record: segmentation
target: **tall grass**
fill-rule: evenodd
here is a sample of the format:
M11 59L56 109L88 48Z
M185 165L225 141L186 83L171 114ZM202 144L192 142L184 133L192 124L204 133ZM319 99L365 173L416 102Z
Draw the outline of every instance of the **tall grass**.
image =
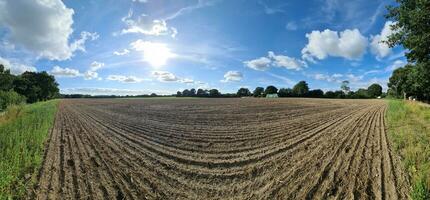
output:
M29 105L15 106L9 107L4 115L0 117L0 199L22 198L26 191L27 187L34 183L36 176L36 172L41 164L43 156L44 142L46 141L49 131L53 124L58 102L56 99L52 101L44 102Z
M412 184L411 198L416 200L421 199L430 199L430 107L426 107L418 104L419 103L397 100L389 100L389 105L387 113L387 117L389 136L393 142L394 148L401 156L404 166L410 177Z

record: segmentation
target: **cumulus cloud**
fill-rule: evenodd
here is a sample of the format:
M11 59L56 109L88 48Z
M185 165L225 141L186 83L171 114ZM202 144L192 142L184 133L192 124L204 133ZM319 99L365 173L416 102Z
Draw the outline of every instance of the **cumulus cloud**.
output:
M180 80L177 76L172 73L171 73L167 71L154 71L153 70L152 75L157 78L157 80L164 82L175 82Z
M174 38L177 34L178 33L176 28L168 26L166 21L161 19L156 19L152 20L146 15L139 15L136 19L132 19L133 17L133 12L130 10L127 16L122 18L122 21L126 24L126 28L121 30L121 34L134 33L138 33L146 35L158 36L165 35L169 35Z
M282 55L276 55L274 52L270 51L268 52L268 56L271 60L272 58L273 65L277 67L283 67L287 69L298 70L299 70L303 67L307 65L306 64L304 61L294 58Z
M133 76L114 75L109 75L106 79L108 80L121 82L124 83L137 83L143 81L143 79Z
M302 50L302 58L309 61L314 62L314 58L322 60L328 57L328 56L341 57L345 58L349 60L357 60L361 58L365 52L368 44L367 38L362 35L358 29L352 29L354 30L347 29L339 33L336 31L332 31L328 29L321 31L313 31L305 35L308 39L308 44Z
M89 70L92 71L96 71L103 67L105 64L101 62L100 62L95 61L91 63L90 68Z
M9 69L12 74L18 75L23 73L27 71L32 72L37 71L35 67L19 63L10 61L10 60L0 57L0 64L4 64L2 65L6 68L4 69Z
M7 33L11 41L36 54L40 58L46 58L52 60L65 60L73 57L73 52L78 50L85 51L84 44L88 39L96 39L95 33L81 32L81 38L69 44L69 38L73 31L72 27L74 10L66 7L61 0L35 0L31 1L25 0L14 0L12 1L4 1L0 2L0 25L8 29Z
M243 78L243 74L241 72L237 71L228 71L226 74L225 72L224 79L220 81L223 82L241 81Z
M264 71L268 69L272 66L279 67L281 67L292 70L300 70L308 64L302 60L301 60L283 55L276 55L273 51L269 51L267 57L261 57L253 60L247 61L244 62L245 66L246 66L255 70Z
M129 53L130 51L128 49L124 49L121 51L116 51L112 54L119 56L125 55Z
M246 66L255 70L264 71L270 68L270 65L272 61L268 58L264 57L261 57L253 60L245 61L244 63Z
M83 75L86 80L96 79L100 80L102 79L98 77L97 69L98 70L104 66L106 64L99 62L95 61L91 63L90 67Z
M165 82L176 82L188 84L195 84L200 85L198 84L202 82L191 80L193 79L185 78L181 78L170 72L166 71L153 71L152 74L152 76L156 78L158 81Z
M66 68L59 67L61 66L54 66L50 73L51 74L58 77L76 77L81 76L81 74L78 70L65 67Z
M387 41L389 36L394 33L396 33L392 30L391 26L395 24L395 22L389 21L387 21L384 26L380 34L371 37L371 45L370 43L371 48L371 52L379 59L383 58L391 54L392 52L391 48L383 41Z

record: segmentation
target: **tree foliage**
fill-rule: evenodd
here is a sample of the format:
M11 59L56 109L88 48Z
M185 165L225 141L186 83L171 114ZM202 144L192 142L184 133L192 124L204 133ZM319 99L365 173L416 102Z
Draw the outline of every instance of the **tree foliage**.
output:
M370 97L376 97L381 96L382 92L382 86L378 84L374 83L375 84L370 85L367 90L367 92Z
M55 98L59 96L58 84L53 76L45 72L24 72L23 74L15 76L10 73L10 70L5 69L4 65L0 64L0 91L13 91L25 97L28 103L34 103L32 102L42 101Z
M308 85L305 81L301 81L297 83L293 88L293 93L298 96L304 96L308 93L309 89Z
M248 88L241 88L237 91L237 95L238 97L251 96L252 94Z
M253 96L256 97L262 97L260 96L264 95L264 88L262 87L256 87L254 91L253 92Z
M388 8L389 14L386 16L396 22L392 27L394 33L388 37L388 41L385 41L392 47L397 45L401 45L408 50L405 54L410 64L409 64L402 68L396 69L391 76L388 84L389 88L389 94L397 97L401 97L405 98L409 96L414 96L421 100L430 101L430 22L430 0L396 0L398 4L395 6L389 6Z
M267 86L264 92L266 95L269 94L277 94L278 90L275 86L271 85L269 86Z

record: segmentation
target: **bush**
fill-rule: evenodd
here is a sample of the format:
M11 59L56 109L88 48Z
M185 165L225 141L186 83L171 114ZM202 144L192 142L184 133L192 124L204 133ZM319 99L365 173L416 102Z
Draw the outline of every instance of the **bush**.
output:
M13 105L17 105L25 103L26 99L25 97L13 91L0 91L0 111L1 111L5 110L8 106Z

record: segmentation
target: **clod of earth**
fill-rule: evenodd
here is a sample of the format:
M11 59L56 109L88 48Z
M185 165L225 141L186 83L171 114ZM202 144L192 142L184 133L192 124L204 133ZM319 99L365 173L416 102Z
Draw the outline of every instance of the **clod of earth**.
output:
M115 99L81 100L64 100L60 104L37 185L30 197L40 199L181 199L387 199L408 199L408 183L397 158L393 153L385 131L384 113L387 107L385 101L375 100L276 99L173 99L169 100Z

